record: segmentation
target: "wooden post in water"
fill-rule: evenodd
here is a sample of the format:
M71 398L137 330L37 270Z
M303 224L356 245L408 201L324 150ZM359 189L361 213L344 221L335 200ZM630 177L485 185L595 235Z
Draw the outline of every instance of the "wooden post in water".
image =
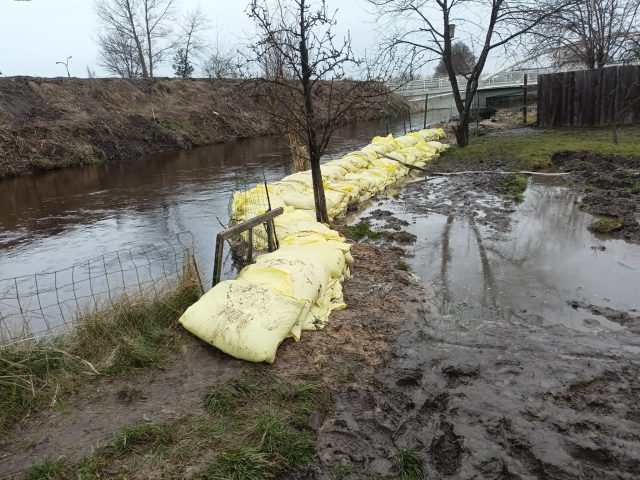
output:
M423 128L426 129L427 125L427 119L428 101L429 95L430 94L426 93L425 98L424 115Z
M528 97L528 74L524 73L523 84L524 98L523 115L523 125L527 124Z
M409 131L412 131L412 124L410 108L408 108L407 111L407 113L409 121Z

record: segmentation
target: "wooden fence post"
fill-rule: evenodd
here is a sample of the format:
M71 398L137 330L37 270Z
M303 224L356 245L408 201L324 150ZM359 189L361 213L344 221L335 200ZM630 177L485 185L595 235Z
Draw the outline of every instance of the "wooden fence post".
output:
M527 117L528 101L527 96L528 98L528 74L524 73L524 81L523 85L524 93L523 119L523 125L525 125L526 127L527 121Z

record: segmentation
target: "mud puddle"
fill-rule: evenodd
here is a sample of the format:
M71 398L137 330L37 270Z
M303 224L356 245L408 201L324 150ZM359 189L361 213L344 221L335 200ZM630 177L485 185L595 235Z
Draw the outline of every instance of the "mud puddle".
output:
M401 245L413 272L435 287L439 294L437 302L441 312L447 314L465 310L487 310L507 321L520 321L536 325L560 325L577 331L618 330L624 326L581 306L598 305L618 311L640 313L640 246L621 240L591 233L587 228L596 218L576 207L582 202L578 194L565 187L563 179L547 178L531 178L523 202L517 205L490 191L479 189L464 179L439 178L435 180L414 182L394 197L376 202L358 215L369 221L373 229L387 230L401 228L417 238L411 246Z
M406 316L391 341L392 356L372 378L360 378L337 395L337 411L318 430L322 462L315 471L316 478L337 478L328 472L350 471L348 478L394 477L403 474L399 460L411 452L425 478L478 478L631 479L640 476L640 338L639 321L640 246L617 239L596 236L585 229L595 218L577 208L580 196L552 179L532 179L520 205L504 200L491 189L476 185L483 179L452 178L411 183L395 197L377 200L349 220L367 219L372 229L394 231L398 226L417 237L412 245L393 245L404 250L405 260L421 279L434 285L437 295L434 300L443 315L434 317L427 311Z

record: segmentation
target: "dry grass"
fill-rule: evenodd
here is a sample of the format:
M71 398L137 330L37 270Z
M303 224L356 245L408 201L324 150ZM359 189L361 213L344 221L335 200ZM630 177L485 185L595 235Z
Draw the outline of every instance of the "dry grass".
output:
M282 125L271 120L270 106L261 83L226 80L184 79L65 79L0 78L0 177L134 156L144 153L183 149L234 139L284 133ZM350 112L347 121L376 118L401 112L397 97L390 94L381 97L359 111ZM326 100L319 97L317 106L319 116Z

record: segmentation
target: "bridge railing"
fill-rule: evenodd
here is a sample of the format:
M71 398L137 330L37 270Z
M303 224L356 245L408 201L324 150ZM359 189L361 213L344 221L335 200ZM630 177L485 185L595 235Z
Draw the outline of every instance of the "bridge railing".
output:
M395 91L401 95L409 95L416 94L420 92L429 93L442 93L451 91L451 85L448 77L435 77L428 79L415 80L405 83L394 83L388 84L389 88ZM511 86L522 85L524 82L524 75L528 74L528 84L536 84L537 80L538 72L532 72L517 71L513 72L507 72L491 76L480 80L478 84L479 88L488 88L504 86ZM457 78L459 89L465 89L467 84L467 79L462 76L458 76Z

